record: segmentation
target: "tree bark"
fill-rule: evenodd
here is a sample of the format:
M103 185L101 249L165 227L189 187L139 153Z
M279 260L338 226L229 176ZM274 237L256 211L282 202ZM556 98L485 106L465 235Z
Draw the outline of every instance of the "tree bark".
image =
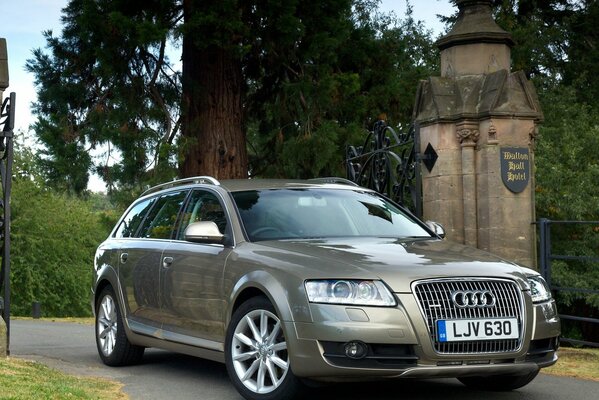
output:
M207 174L218 179L248 178L248 166L242 102L243 84L241 60L233 49L235 45L225 46L210 45L200 47L194 40L193 31L187 31L184 36L182 54L182 140L182 158L179 164L180 178ZM189 21L198 2L191 0L184 0L184 20Z

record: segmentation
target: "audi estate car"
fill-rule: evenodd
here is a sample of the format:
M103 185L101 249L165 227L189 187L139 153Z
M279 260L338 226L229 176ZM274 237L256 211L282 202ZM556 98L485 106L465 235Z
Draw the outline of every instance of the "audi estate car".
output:
M156 347L225 363L233 385L247 399L280 399L296 397L308 383L409 378L457 377L465 385L480 389L506 391L520 388L534 379L540 369L556 363L561 323L550 291L540 274L479 250L446 241L439 224L421 222L401 206L373 191L336 177L305 181L253 180L218 181L210 177L196 177L166 183L148 190L126 210L107 239L98 248L95 256L92 301L98 354L106 365L117 366L141 362L145 347Z

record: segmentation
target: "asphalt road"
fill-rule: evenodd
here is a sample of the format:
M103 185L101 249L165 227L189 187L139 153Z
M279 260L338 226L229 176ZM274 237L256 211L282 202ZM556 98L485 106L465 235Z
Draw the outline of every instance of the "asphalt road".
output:
M72 374L103 377L124 383L124 390L132 399L207 400L240 400L241 398L229 382L224 365L218 363L154 349L147 350L141 364L136 366L115 368L104 366L97 354L92 326L72 323L15 320L11 322L11 356L35 360ZM599 383L569 378L563 378L540 374L532 383L519 390L506 393L492 393L470 390L454 379L416 380L400 380L384 382L335 385L314 389L310 400L328 400L333 399L356 400L360 399L379 400L395 399L420 400L435 398L446 400L475 400L483 398L487 400L505 399L516 400L565 400L596 399L599 395Z

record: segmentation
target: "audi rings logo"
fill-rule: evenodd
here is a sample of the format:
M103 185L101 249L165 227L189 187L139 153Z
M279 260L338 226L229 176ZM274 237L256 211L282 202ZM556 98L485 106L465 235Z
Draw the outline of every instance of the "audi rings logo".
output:
M472 291L455 291L451 293L451 297L454 304L459 308L478 308L493 307L496 303L496 297L491 291L487 290L476 290Z

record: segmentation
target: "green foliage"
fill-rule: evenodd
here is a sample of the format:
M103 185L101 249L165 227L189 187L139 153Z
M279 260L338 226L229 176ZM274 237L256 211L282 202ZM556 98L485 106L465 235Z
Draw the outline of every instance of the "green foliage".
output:
M41 302L43 315L48 316L90 316L89 290L92 280L92 269L94 252L99 243L107 236L116 211L95 211L89 202L56 192L47 188L39 178L31 174L34 164L29 151L17 152L15 159L15 167L16 177L13 182L12 191L11 261L12 311L14 315L30 315L32 302L37 301Z
M167 56L169 43L179 44L191 39L198 50L216 46L237 57L244 77L238 90L242 99L251 158L250 167L252 175L268 177L308 177L343 173L342 160L346 144L359 142L364 129L369 128L380 114L385 113L391 123L407 123L410 119L418 80L427 76L436 68L437 53L430 34L421 23L413 20L410 8L403 20L377 12L378 0L287 0L247 1L231 0L216 2L165 0L140 1L110 0L70 0L63 13L63 30L58 37L46 31L46 50L36 49L26 68L35 75L38 97L35 112L38 118L33 127L43 148L40 166L47 183L56 189L84 193L89 172L95 169L106 182L110 193L125 203L145 186L173 178L177 170L177 156L194 143L181 135L186 119L180 119L181 104L187 104L185 92L203 96L201 88L181 92L181 74ZM101 146L108 151L100 157L91 158L88 152ZM192 77L185 85L198 86L198 77ZM194 69L198 66L186 64L183 68Z
M163 145L169 150L178 131L179 73L171 71L172 65L165 53L169 33L175 25L178 12L172 1L70 0L63 13L63 28L61 36L54 36L51 31L45 32L47 53L39 49L33 50L33 58L27 61L26 69L35 75L38 100L33 109L38 118L33 128L39 141L43 146L41 165L48 183L55 188L81 194L86 189L89 172L93 169L102 176L111 191L115 186L138 184L155 170L172 172L172 153L162 150ZM97 162L91 159L89 152L99 146L107 147L107 152ZM115 152L122 159L115 165L108 164Z
M433 45L430 32L426 31L421 23L413 20L410 8L403 20L376 12L376 2L339 2L325 14L316 6L297 9L307 14L294 24L299 27L296 34L286 33L286 40L300 44L293 47L279 40L268 43L259 61L268 67L262 80L256 82L249 95L250 121L248 132L251 154L251 172L254 176L304 178L345 174L343 163L345 149L348 144L360 143L366 130L382 115L393 124L411 121L413 103L418 82L434 72L438 55Z
M497 0L496 17L499 25L511 34L516 44L512 50L513 69L522 70L530 77L535 78L538 87L552 90L551 85L556 82L575 91L577 101L595 107L599 106L599 89L594 79L599 72L599 32L596 28L596 22L599 17L599 1L554 0L550 1L526 0Z
M599 192L594 189L599 181L599 161L595 149L599 149L599 126L597 122L598 111L578 100L574 88L559 86L551 90L547 90L541 93L541 99L546 119L540 130L540 137L536 151L536 166L537 192L536 203L538 216L556 220L599 220Z
M512 62L514 70L523 70L529 78L555 78L562 75L567 64L563 62L567 59L567 45L571 32L570 19L575 7L570 0L539 1L535 0L496 0L496 20L501 27L511 34L515 44L512 50Z
M599 127L596 122L599 115L598 109L584 103L578 98L576 89L563 85L556 85L541 91L541 99L546 119L540 130L540 136L535 154L536 168L536 216L553 220L599 221L599 193L595 189L599 180L599 162L596 151L599 147ZM566 225L554 223L551 229L551 252L556 255L599 257L599 225ZM599 289L599 270L597 262L570 260L552 262L552 284L559 287L593 290ZM557 291L558 310L564 314L599 318L599 295L569 291ZM599 341L599 330L596 324L585 323L563 320L564 336L591 341Z
M596 26L599 15L599 1L561 1L568 3L562 10L557 11L562 18L562 27L568 33L562 36L566 39L559 44L564 50L565 55L562 59L563 71L563 84L574 87L579 100L592 106L596 109L599 105L599 88L596 83L596 78L599 73L599 52L597 48L599 44L599 32Z

